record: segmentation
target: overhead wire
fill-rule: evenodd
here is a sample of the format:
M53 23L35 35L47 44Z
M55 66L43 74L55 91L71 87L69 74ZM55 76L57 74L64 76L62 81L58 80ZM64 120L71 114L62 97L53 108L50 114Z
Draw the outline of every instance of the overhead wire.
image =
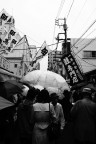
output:
M67 20L71 11L72 7L74 3L74 0L73 0L68 13L66 19Z
M80 37L81 38L78 38L76 42L71 46L71 51L72 49L81 39L88 31L95 23L96 22L96 18L93 22L87 29Z
M85 26L86 28L86 24L87 22L88 24L88 22L92 16L93 14L96 10L96 7L91 13L87 19L86 18L86 23L82 26L81 30L82 28L83 30Z
M59 22L58 18L59 18L61 12L65 2L65 0L61 0L61 1L57 14L55 21L54 30L53 34L53 38L52 43L54 43L54 40L56 28L56 21ZM54 51L55 51L55 56L56 58L56 54L58 46L58 42L56 43L57 45ZM53 64L53 57L52 59L52 66ZM53 46L52 44L52 48L53 50ZM57 24L58 26L58 23Z
M77 43L79 44L85 40L87 37L88 39L88 35L89 37L95 30L96 32L96 29L95 29L89 33L84 39L80 39L82 40ZM78 47L78 46L79 45L75 46Z
M75 20L75 21L71 26L73 27L76 23L76 22L80 16L80 15L86 4L87 0L85 0L85 1L80 11Z
M34 41L36 43L40 44L40 43L33 39L29 36L25 34L25 33L18 29L17 30L19 31L23 34L30 38L30 40Z
M80 57L78 58L92 66L95 66L96 68L96 65L93 64L88 62L89 61L87 61L83 59L79 56L77 55L80 51L85 48L84 46L82 49L81 48L79 52L75 53L73 51L71 52L75 55L74 56ZM94 42L95 39L96 41L96 37L90 41L86 46L87 46L93 42ZM82 66L79 62L80 67L82 67Z
M57 43L58 42L47 45L50 47L53 45L56 45ZM14 48L14 50L24 50L22 49L18 49ZM22 43L18 44L18 46L24 43L23 41ZM63 40L59 42L60 43L64 42L63 41ZM41 46L39 47L35 47L37 48L41 48ZM30 49L32 49L31 47ZM53 51L54 51L54 50L53 49Z
M78 54L82 49L83 49L94 41L96 38L94 39L92 39L91 42L88 43L88 44L78 51ZM55 43L53 44L48 45L49 47L53 45L56 45L58 43ZM50 52L51 53L57 49L57 46L55 49ZM13 49L16 50L25 50L23 49ZM64 42L62 41L60 42L59 43L60 43ZM24 42L20 43L21 46L22 43ZM41 47L37 47L35 48L39 48ZM77 54L77 53L75 54L76 56Z
M75 44L79 42L79 41L85 34L93 25L96 21L96 19L88 28L81 36L72 46L71 49L72 49L74 45L75 47ZM76 55L80 58L77 54L81 51L83 49L94 41L96 38L94 39L93 39L85 46L81 49L80 50L80 51L79 51L74 55ZM96 65L91 64L84 60L82 60L89 64L96 67ZM91 34L93 34L91 33L95 31L94 29L90 34L86 35L89 36ZM69 15L69 14L68 12L67 19ZM86 1L85 2L86 4ZM72 4L73 4L73 3L72 2ZM85 5L85 4L84 3L84 5ZM72 6L72 5L71 4L71 6ZM70 8L71 10L71 7ZM70 13L70 10L69 11Z
M80 57L81 56L76 55L82 62L83 61L91 66L92 66L96 67L96 65L93 64L88 62L88 61L85 60ZM82 72L83 72L83 67L82 69L83 64L82 66L79 60L75 58L77 63L79 64L79 67ZM75 56L75 54L76 53L72 52L74 54Z
M57 47L57 46L56 47L54 50L50 50L52 51L47 54L49 54L55 51ZM52 45L58 45L58 43L53 44L49 45L50 47ZM33 60L36 58L35 56ZM47 55L43 56L44 57Z
M88 28L81 36L72 46L71 49L72 49L74 45L75 47L75 43L76 45L80 40L87 32L93 25L96 21L96 19ZM67 18L68 20L68 17L72 8L73 4L74 4L74 0L73 0L68 13ZM83 9L87 1L88 0L85 0L84 4L81 10ZM90 35L92 33L91 31Z
M47 54L51 54L54 50L56 52L57 51L58 43L62 43L60 42L55 43L47 46L57 45L55 46L57 47L53 50L50 50L52 51ZM39 52L37 52L33 59L33 62L36 57L38 53ZM42 49L42 46L41 47ZM41 50L41 49L40 48L40 50ZM43 57L44 57L44 56L43 55Z
M62 0L57 14L56 19L58 18L60 14L64 4L65 0ZM56 45L58 43L53 44L49 45L50 46ZM39 50L38 49L37 54L40 49L42 46L41 47L37 47L35 48L39 48ZM38 42L32 39L32 41L36 42L37 44ZM54 27L54 35L55 33L55 25ZM19 31L24 34L20 29ZM55 50L53 50L54 52L57 48L57 46ZM29 37L31 39L28 35L25 36ZM21 46L22 43L24 42L20 43ZM14 50L16 50L15 48ZM18 46L19 46L19 45L18 44ZM30 47L30 49L31 49L31 48ZM21 50L21 49L20 48L20 50ZM23 49L22 48L22 50L23 50Z
M58 12L56 18L57 20L62 10L63 6L65 2L65 0L61 0L61 1Z
M96 40L96 37L93 39L82 48L76 53L74 54L76 55L82 50L92 43Z
M96 68L96 65L93 64L88 62L80 57L81 56L75 55L78 57L83 61L87 63L92 66L95 66Z

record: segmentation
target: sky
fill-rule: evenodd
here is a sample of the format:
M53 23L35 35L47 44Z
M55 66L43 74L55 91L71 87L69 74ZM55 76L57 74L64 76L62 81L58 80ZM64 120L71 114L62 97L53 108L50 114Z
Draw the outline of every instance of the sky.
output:
M48 45L50 45L56 42L56 38L59 32L60 33L64 33L64 30L62 26L60 27L56 25L55 24L55 19L59 19L59 23L63 23L63 20L60 20L66 18L67 27L67 37L72 38L79 38L83 35L83 37L88 38L92 38L96 36L96 22L95 24L96 16L96 0L0 0L0 10L1 12L4 8L8 13L14 17L15 21L15 27L16 29L20 34L22 38L25 34L27 37L28 41L30 45L35 45L39 48L43 43L45 40ZM46 64L47 58L44 58L41 63L42 67L44 68ZM55 44L54 46L49 46L52 50L56 48ZM91 25L92 25L90 29L88 29ZM88 30L86 33L87 28Z

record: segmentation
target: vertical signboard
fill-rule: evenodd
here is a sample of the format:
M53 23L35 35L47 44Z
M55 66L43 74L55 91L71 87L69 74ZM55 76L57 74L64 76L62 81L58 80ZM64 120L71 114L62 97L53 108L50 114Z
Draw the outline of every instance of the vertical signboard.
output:
M83 76L79 68L79 67L76 62L74 57L73 57L72 53L67 53L69 54L64 55L61 59L64 65L66 71L70 80L70 85L73 86L80 83L84 80Z

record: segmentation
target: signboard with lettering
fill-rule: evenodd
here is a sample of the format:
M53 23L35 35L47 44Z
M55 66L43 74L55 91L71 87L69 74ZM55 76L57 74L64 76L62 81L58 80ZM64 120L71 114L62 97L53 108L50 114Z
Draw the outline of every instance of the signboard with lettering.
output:
M0 56L0 67L1 67L7 70L10 70L10 62L2 56Z
M67 53L69 54L64 55L61 59L64 65L66 71L70 80L70 85L73 86L79 83L81 83L84 79L82 74L79 68L79 67L76 62L74 57L73 57L72 53Z

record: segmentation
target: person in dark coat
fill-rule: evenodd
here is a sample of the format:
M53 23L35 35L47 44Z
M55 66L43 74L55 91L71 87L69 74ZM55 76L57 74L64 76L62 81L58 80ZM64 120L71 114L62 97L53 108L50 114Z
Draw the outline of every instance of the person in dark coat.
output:
M65 122L68 122L70 119L70 111L73 105L72 104L70 101L71 96L71 92L67 90L64 90L64 94L63 92L64 96L64 97L60 102L62 106L64 112Z
M30 88L28 91L26 98L23 103L22 103L18 106L17 115L17 128L18 128L17 130L19 133L20 144L31 144L32 142L31 137L32 139L32 127L33 127L30 122L31 118L31 112L32 106L34 102L34 100L36 96L37 93L35 88Z
M73 124L74 140L76 144L96 144L96 102L95 104L92 100L92 92L90 88L84 88L82 93L83 97L82 99L77 101L73 106L71 110L71 113Z
M8 144L12 144L13 142L13 138L14 124L14 115L16 111L14 104L13 106L6 107L2 109L0 109L0 143ZM4 85L4 81L5 81L3 77L0 75L0 97L5 98L7 98L7 93ZM1 103L2 105L2 102Z
M64 93L64 98L58 102L62 103L61 104L63 109L65 120L65 126L63 132L63 134L61 135L63 135L60 143L68 143L69 144L69 143L73 144L73 137L72 133L73 135L72 130L72 124L71 120L70 111L73 105L72 104L70 100L71 98L71 92L67 90L64 90L63 95Z

